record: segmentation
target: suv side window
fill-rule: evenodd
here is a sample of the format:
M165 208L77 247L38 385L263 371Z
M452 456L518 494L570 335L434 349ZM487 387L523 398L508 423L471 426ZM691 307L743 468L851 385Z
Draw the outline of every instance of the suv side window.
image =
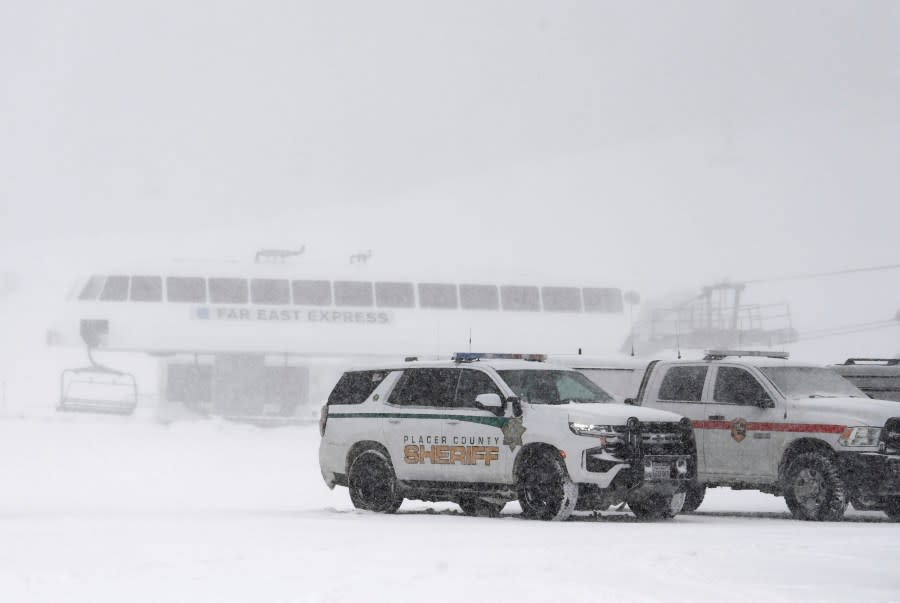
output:
M474 403L477 396L481 394L492 393L502 396L501 392L489 375L481 371L472 369L462 369L461 374L456 392L454 406L459 407L474 408Z
M413 369L406 369L391 393L389 403L398 405L419 406L448 407L453 406L457 383L461 369L427 368L417 368Z
M670 368L664 376L659 391L659 399L672 401L701 402L703 389L708 367L704 366L676 366Z
M353 371L344 373L328 397L327 405L361 404L365 401L384 379L389 371Z
M721 403L727 403L743 405L754 405L763 400L770 401L770 397L755 377L747 371L741 368L720 366L717 372L714 393L714 401Z

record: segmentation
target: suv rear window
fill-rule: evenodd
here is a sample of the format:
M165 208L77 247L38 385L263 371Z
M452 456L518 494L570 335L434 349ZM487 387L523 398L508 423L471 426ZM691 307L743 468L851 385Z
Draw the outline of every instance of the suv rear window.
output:
M390 396L389 403L399 405L445 407L450 407L454 405L454 398L459 377L460 369L444 368L417 368L405 370Z
M360 404L365 401L384 379L387 375L388 371L355 371L344 373L329 395L327 405L337 405Z
M708 368L707 366L677 366L669 369L666 373L660 386L659 395L659 400L697 402L701 401L704 384Z

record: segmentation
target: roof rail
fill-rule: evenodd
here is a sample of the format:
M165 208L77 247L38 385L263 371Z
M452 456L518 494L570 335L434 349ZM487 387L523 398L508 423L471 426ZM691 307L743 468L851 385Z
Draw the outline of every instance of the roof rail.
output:
M724 349L722 350L708 350L703 360L720 360L729 357L762 357L787 360L790 357L788 352L750 350L730 350Z
M870 364L882 364L886 366L895 366L900 365L900 358L849 358L842 364L845 365Z
M452 355L451 360L458 363L467 362L471 362L483 359L512 359L543 362L548 357L544 354L528 354L506 353L489 353L467 352L457 352Z

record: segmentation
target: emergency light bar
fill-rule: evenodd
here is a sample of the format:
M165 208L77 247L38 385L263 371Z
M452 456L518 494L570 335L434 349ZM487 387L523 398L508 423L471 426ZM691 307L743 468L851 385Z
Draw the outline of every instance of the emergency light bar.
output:
M453 354L450 359L458 363L465 362L471 362L483 359L510 359L541 362L546 360L547 356L544 354L526 354L504 353L488 353L466 352L459 352Z
M708 350L703 360L720 360L729 357L762 357L786 360L790 357L788 352L768 351L734 350Z

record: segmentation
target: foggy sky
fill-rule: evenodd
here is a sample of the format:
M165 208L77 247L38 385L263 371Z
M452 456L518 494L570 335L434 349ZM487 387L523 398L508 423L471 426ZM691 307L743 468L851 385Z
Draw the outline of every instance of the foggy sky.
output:
M373 247L393 262L417 248L443 263L454 256L445 250L473 238L491 261L551 269L568 258L605 276L649 282L755 276L896 262L900 135L900 6L895 2L518 2L81 2L16 2L0 5L0 203L3 247L72 241L96 259L106 239L117 255L249 255L255 247L314 242L343 254ZM231 251L202 237L226 228ZM448 230L428 228L436 218L456 225Z

